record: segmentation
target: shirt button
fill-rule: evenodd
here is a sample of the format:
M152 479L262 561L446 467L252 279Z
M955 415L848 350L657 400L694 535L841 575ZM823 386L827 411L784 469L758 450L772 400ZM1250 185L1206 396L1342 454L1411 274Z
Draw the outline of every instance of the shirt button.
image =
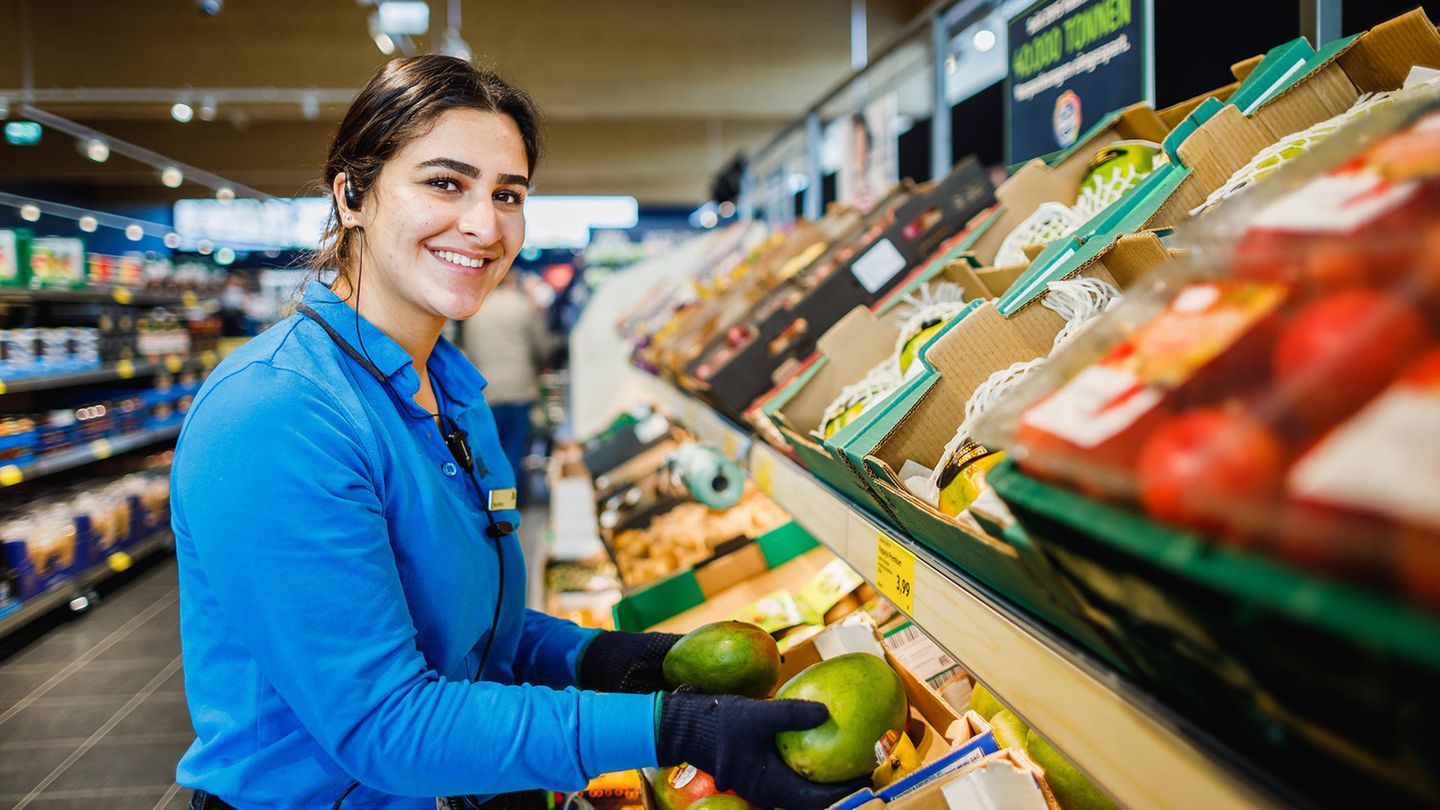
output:
M452 462L445 462L442 467L442 472L448 477L455 477L458 473L458 467L456 463Z

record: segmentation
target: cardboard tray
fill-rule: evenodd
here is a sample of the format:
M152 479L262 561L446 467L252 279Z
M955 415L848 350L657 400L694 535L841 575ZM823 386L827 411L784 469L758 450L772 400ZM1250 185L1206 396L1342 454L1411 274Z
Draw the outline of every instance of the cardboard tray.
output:
M686 368L687 384L728 415L739 421L752 402L794 371L814 352L817 338L857 305L872 305L907 277L906 271L925 259L948 237L962 229L975 215L993 203L993 188L977 160L967 157L948 177L920 191L897 207L893 222L823 277L807 277L776 293L784 298L756 324L753 337L703 380L697 362Z
M691 568L650 583L626 594L612 609L615 629L637 631L649 629L702 606L718 594L747 582L762 589L776 579L781 582L736 606L737 611L746 604L795 580L805 581L833 558L798 524L791 522L777 528L749 542L712 557ZM707 622L700 621L686 630Z
M1213 734L1325 806L1357 800L1365 806L1408 806L1440 802L1440 660L1440 618L1387 596L1323 579L1232 548L1213 544L1200 535L1163 526L1125 509L1094 502L1074 492L1028 477L1007 460L990 471L989 481L1057 571L1089 608L1110 617L1112 638L1136 663L1140 684Z

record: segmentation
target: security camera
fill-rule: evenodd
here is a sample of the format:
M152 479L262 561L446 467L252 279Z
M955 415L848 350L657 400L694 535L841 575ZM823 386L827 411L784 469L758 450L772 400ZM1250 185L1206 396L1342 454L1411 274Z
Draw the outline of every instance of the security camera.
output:
M219 14L223 8L224 4L224 0L195 0L195 5L199 13L205 16L215 16Z

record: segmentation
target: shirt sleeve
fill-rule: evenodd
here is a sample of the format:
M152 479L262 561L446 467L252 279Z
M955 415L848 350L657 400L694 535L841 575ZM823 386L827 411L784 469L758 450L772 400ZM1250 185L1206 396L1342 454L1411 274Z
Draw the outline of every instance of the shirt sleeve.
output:
M515 672L518 679L527 683L562 688L576 685L579 656L585 647L601 630L590 628L583 628L571 622L534 610L527 610L524 619L524 627L515 661Z
M429 667L417 646L388 533L365 434L314 381L290 371L253 363L216 384L192 409L177 451L174 501L199 560L200 578L211 590L235 636L254 657L265 680L336 763L364 785L400 796L487 794L534 788L576 790L601 773L656 764L653 695L609 695L536 686L448 681ZM559 685L579 629L526 617L530 670Z

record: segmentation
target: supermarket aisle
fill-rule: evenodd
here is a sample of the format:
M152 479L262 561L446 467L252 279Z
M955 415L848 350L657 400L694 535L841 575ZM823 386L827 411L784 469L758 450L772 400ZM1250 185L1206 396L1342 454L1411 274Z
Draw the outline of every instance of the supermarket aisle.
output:
M0 663L0 773L0 807L49 809L72 808L184 808L189 794L173 784L174 765L193 738L183 692L175 563L170 557L106 597L89 614L59 626Z

